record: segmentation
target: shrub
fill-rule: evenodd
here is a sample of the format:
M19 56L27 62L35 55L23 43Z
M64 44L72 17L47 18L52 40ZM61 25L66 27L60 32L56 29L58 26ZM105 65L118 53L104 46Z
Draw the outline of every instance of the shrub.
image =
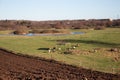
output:
M29 31L27 27L25 26L20 26L12 33L17 34L25 34L29 33Z
M37 29L35 29L30 32L32 33L69 33L69 31L65 30L52 29L45 29L41 30Z

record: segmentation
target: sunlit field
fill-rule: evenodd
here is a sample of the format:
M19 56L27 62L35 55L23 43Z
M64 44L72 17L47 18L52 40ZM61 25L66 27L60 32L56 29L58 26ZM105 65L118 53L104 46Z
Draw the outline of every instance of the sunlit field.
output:
M14 51L14 52L24 54L35 56L43 57L48 59L52 59L65 63L72 65L91 69L99 71L114 73L120 73L120 28L108 28L104 30L90 30L92 29L71 30L73 32L84 32L84 34L65 35L61 36L28 36L16 35L12 36L8 35L0 35L0 47L3 48ZM10 33L10 31L0 31L0 34L6 34ZM56 48L55 51L50 51L49 53L49 49L51 49L54 47ZM71 48L74 46L76 45L80 45L76 47L74 49ZM71 50L68 51L68 49L72 49Z

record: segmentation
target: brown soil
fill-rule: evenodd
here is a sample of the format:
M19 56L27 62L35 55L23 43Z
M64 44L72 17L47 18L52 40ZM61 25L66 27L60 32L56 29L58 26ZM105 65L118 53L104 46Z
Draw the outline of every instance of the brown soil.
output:
M120 75L110 74L111 73L106 73L95 71L85 69L76 67L74 66L63 64L52 60L48 60L41 58L27 56L21 55L17 55L11 52L1 49L0 50L0 80L120 80Z

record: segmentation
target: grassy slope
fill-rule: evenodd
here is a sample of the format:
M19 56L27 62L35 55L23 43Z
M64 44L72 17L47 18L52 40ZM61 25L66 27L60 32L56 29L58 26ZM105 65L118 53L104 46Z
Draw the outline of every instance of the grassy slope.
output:
M80 66L87 68L89 68L101 71L109 72L113 72L112 69L115 68L119 68L120 66L120 61L116 62L114 62L112 61L112 57L104 56L102 51L94 54L86 55L67 55L55 53L48 53L48 51L43 49L43 51L42 48L47 48L51 47L56 46L56 40L64 40L73 44L79 43L80 45L80 47L76 49L83 50L90 50L94 48L106 48L119 47L120 49L120 36L119 38L120 33L120 29L116 28L111 28L113 29L99 30L80 30L78 31L83 31L87 33L82 35L78 35L60 36L0 36L0 47L1 47L21 53L26 54L37 56L45 57L46 58L51 58L60 61L62 61L69 64ZM63 48L67 46L59 46ZM117 69L113 70L116 72L117 72ZM40 51L39 48L41 48L41 49Z
M7 30L3 31L0 31L0 34L9 34L13 32L12 30Z

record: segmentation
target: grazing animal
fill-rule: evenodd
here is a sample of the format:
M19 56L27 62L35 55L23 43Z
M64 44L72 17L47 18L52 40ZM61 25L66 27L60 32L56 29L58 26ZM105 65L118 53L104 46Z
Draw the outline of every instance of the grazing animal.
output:
M75 49L77 47L73 46L72 49Z
M50 49L49 47L48 52L51 53L51 48Z
M77 44L76 43L75 47L79 47L81 45Z
M52 50L54 53L56 51L56 47L53 47Z
M61 51L61 48L58 48L59 51Z

